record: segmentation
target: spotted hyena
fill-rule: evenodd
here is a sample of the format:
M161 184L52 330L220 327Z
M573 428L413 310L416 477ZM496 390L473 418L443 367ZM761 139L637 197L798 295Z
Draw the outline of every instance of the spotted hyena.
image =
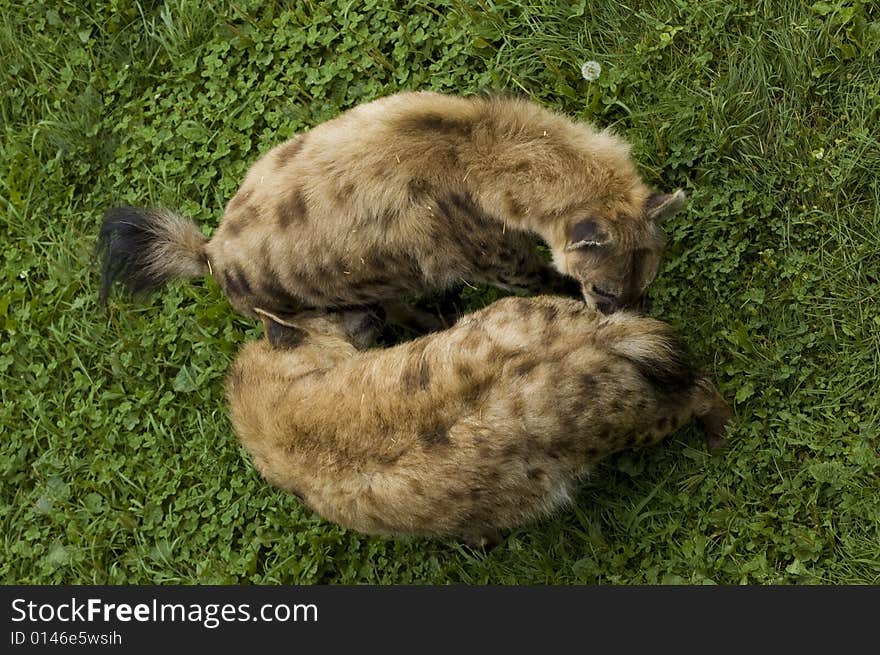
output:
M461 319L454 327L387 349L358 350L364 343L364 313L355 311L300 316L292 324L265 317L267 338L245 345L229 372L227 384L233 427L265 480L291 493L327 519L367 534L459 536L476 543L498 531L531 521L569 502L575 482L604 456L626 448L656 443L694 417L705 426L711 447L721 445L731 411L712 384L690 366L684 348L666 324L625 311L603 316L579 301L553 295L530 298L506 298Z
M664 241L659 222L682 207L685 195L681 191L668 195L652 191L640 178L624 140L519 98L490 96L460 97L427 92L404 92L361 105L269 151L251 167L238 191L227 204L221 224L209 241L193 222L173 212L125 207L107 212L98 241L103 251L102 298L117 279L134 292L149 292L175 277L215 276L236 311L256 318L256 307L284 317L306 309L368 305L441 290L462 281L485 283L506 289L569 292L605 312L639 306L658 269ZM537 237L552 250L552 266L547 265L534 246Z

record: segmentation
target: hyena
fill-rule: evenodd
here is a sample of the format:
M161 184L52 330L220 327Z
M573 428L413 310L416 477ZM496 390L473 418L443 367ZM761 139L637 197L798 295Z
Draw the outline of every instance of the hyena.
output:
M266 338L245 345L229 371L227 389L233 427L261 475L270 483L293 494L325 518L363 533L390 535L460 536L472 544L493 541L500 530L532 521L569 503L575 483L601 458L620 449L657 443L695 416L704 426L711 447L720 447L731 411L710 381L692 368L682 344L665 323L626 311L604 316L579 301L553 295L528 298L507 297L464 317L452 327L391 348L362 350L368 325L361 311L314 315L302 314L292 323L265 316Z
M568 292L605 312L639 306L657 273L664 242L659 222L684 206L684 193L655 193L640 178L623 139L567 118L526 100L501 96L458 97L428 92L404 92L360 105L269 151L250 168L210 241L193 222L171 211L125 207L110 210L104 217L98 245L103 251L102 300L116 279L133 292L148 292L177 277L215 276L236 312L256 318L256 307L278 316L290 316L305 309L360 306L440 291L465 280L513 290ZM537 237L552 251L552 266L547 264L534 247Z

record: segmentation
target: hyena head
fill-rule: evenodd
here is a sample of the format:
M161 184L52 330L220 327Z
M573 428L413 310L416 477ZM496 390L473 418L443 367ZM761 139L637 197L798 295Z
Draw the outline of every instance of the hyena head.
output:
M685 204L685 193L679 190L671 194L654 192L638 207L616 207L612 210L587 212L572 218L567 228L566 245L562 254L563 261L556 264L580 283L586 303L606 314L622 309L650 311L647 289L657 276L666 240L660 227L663 220L679 211Z
M259 308L254 309L262 317L266 339L273 348L285 350L289 350L303 346L315 346L330 351L336 349L346 351L351 349L362 350L372 345L381 328L382 318L376 311L364 308L329 311L314 310L300 313L290 318L277 316Z

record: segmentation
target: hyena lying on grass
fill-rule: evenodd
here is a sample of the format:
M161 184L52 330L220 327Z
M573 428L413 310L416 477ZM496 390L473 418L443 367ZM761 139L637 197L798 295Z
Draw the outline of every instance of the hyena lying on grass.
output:
M656 276L664 241L658 222L683 207L684 193L654 193L641 181L623 140L566 118L527 101L506 97L458 97L426 92L406 92L361 105L273 149L254 164L231 201L214 236L208 241L193 222L169 211L129 208L111 209L104 218L99 243L104 252L102 299L116 279L134 293L154 290L172 278L214 275L237 312L256 318L255 308L288 317L304 309L359 306L442 290L462 281L486 283L508 289L571 291L605 312L641 305L646 288ZM543 262L533 245L537 235L552 249L554 269Z
M501 530L536 519L570 501L573 485L602 457L625 448L656 443L694 417L705 426L710 446L720 446L731 411L712 384L690 367L683 346L666 324L624 311L605 317L576 300L546 296L531 298L506 298L461 319L453 328L386 349L357 350L365 344L366 313L353 311L301 317L285 326L265 316L267 338L244 346L229 372L227 388L233 426L265 480L297 496L325 518L367 534L459 535L472 543L487 543Z

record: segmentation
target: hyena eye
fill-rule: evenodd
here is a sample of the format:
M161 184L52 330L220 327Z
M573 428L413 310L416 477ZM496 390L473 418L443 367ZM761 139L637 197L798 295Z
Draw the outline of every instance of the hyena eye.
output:
M599 227L595 220L589 219L577 223L571 230L568 249L572 250L577 249L586 248L593 249L602 247L607 239L606 235Z

